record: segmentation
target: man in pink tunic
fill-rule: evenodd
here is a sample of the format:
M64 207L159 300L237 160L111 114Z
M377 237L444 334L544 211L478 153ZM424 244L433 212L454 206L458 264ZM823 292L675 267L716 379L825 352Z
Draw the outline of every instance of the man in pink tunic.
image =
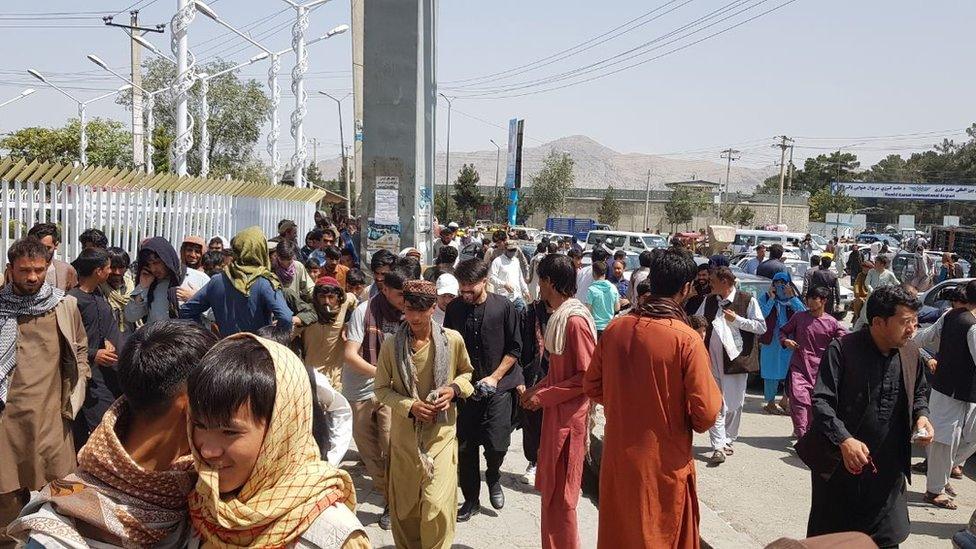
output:
M790 404L790 413L794 426L794 435L799 438L809 430L812 410L812 392L817 379L821 357L832 340L840 337L848 333L833 316L825 313L826 304L831 295L829 289L823 287L809 288L806 294L806 304L809 310L795 313L780 331L780 340L783 347L794 349L787 376L787 393Z
M579 549L576 509L580 495L582 472L586 449L589 402L583 390L583 377L589 365L596 343L596 331L593 320L586 306L573 297L576 293L576 274L571 258L553 253L540 262L538 269L540 295L554 311L549 320L545 336L545 350L549 356L548 376L523 394L522 406L530 410L544 409L535 486L542 494L541 532L543 549Z

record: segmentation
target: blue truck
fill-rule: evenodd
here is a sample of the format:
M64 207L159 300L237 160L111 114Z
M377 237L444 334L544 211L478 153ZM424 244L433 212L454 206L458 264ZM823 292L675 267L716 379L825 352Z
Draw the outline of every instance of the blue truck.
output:
M591 218L551 217L546 219L546 224L545 231L553 233L573 235L580 241L585 241L588 233L592 230L608 230L612 228L608 225L599 223Z

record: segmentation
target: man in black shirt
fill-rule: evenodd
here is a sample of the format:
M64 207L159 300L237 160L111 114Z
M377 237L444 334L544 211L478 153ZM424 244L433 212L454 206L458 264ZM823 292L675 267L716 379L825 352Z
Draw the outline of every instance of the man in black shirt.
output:
M812 470L812 496L807 535L811 537L834 532L859 531L868 534L879 547L895 546L907 539L910 530L906 494L906 478L910 480L911 440L925 446L932 441L934 430L928 418L928 385L923 373L925 366L915 345L909 342L917 327L916 313L920 306L918 299L899 286L885 286L872 293L866 305L869 328L852 333L832 342L824 355L813 394L813 421L811 429L797 445L797 451Z
M687 300L684 306L685 311L688 316L692 316L696 314L701 305L711 292L710 279L710 267L709 263L699 264L695 279L693 282L693 288L696 293Z
M776 243L769 246L769 253L770 259L760 264L757 268L756 275L771 279L779 272L788 272L788 267L781 261L784 254L784 247L780 244Z
M518 363L521 354L522 340L520 318L512 302L502 296L487 291L488 263L478 259L470 259L459 264L454 272L460 286L460 299L455 300L447 307L444 326L462 333L474 371L475 395L459 404L458 430L459 448L459 481L465 501L458 513L458 522L464 522L480 511L480 478L478 448L483 445L487 464L485 479L489 489L490 502L495 509L502 509L505 500L500 481L500 469L511 439L514 398L512 392L525 381Z
M84 250L72 264L78 274L79 285L69 291L68 295L75 296L88 339L88 358L92 373L86 391L86 395L81 412L77 415L73 423L75 447L81 449L110 406L121 393L116 371L118 353L123 345L123 336L110 305L99 288L107 282L111 271L111 257L105 249L92 247Z

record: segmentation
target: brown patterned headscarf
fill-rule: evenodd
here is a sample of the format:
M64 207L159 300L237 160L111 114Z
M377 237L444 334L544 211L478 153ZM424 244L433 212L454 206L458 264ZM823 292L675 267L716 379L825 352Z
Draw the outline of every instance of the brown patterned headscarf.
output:
M403 291L405 295L412 295L436 297L437 295L436 285L434 282L423 280L408 280L403 283Z
M127 453L117 435L117 427L124 432L128 406L124 397L113 403L78 455L79 466L75 473L46 485L24 511L21 517L10 526L9 534L25 541L29 537L49 536L55 539L87 543L86 538L113 545L128 547L153 546L172 536L182 538L177 531L188 528L187 497L193 490L196 479L191 456L183 456L165 471L148 471L139 466Z

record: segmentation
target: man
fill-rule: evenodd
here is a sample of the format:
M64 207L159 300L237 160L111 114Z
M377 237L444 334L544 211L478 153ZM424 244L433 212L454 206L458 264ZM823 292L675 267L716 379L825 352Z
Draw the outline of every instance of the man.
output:
M344 364L341 377L342 393L351 404L353 415L353 437L368 474L372 479L374 487L384 498L384 510L379 522L381 528L387 530L391 528L387 489L387 472L390 444L391 410L375 398L374 384L381 345L386 338L395 334L399 326L404 305L403 284L410 276L404 269L392 270L387 257L377 251L370 260L377 294L357 306L346 326L346 342L344 346Z
M758 267L755 274L770 279L778 272L789 272L787 266L781 261L784 254L784 249L782 245L778 243L774 243L768 248L770 259L761 263Z
M445 327L462 333L474 370L475 394L461 405L458 424L459 452L459 481L465 501L458 514L458 522L465 522L480 511L480 490L481 480L478 451L482 446L487 464L485 479L489 489L490 502L495 509L503 509L505 500L500 481L500 469L511 440L513 408L513 391L524 382L518 362L521 350L521 332L519 315L513 303L500 295L487 292L488 266L483 260L471 259L458 264L455 275L459 282L461 299L454 300L446 311Z
M703 432L714 424L722 406L722 397L710 371L709 357L699 334L686 324L686 316L680 304L691 292L696 267L694 261L682 252L672 248L653 261L650 276L641 284L649 286L649 292L631 314L621 316L604 333L583 380L586 395L604 406L606 428L600 475L600 508L598 543L599 548L698 548L699 541L695 467L692 452L692 431Z
M830 270L831 264L831 258L828 256L822 256L820 267L810 275L809 283L805 283L804 289L816 288L820 287L825 288L830 292L830 296L827 302L825 311L828 315L831 314L840 307L840 285L838 276Z
M489 266L498 257L507 253L509 241L509 235L503 230L497 230L492 235L493 249L486 255L485 260ZM520 266L523 277L527 277L528 273L529 262L520 248L516 244L516 257Z
M305 326L298 337L305 365L326 376L334 389L341 391L342 387L341 377L344 342L342 335L345 326L357 305L357 300L354 296L343 291L338 281L331 277L323 276L316 282L312 298L312 305L316 313L316 321Z
M307 233L305 239L305 245L301 249L302 255L307 258L314 252L322 248L322 241L324 233L321 229L316 228Z
M584 463L589 434L587 423L589 402L583 391L583 377L589 366L596 343L596 326L586 307L575 299L575 270L569 258L554 254L545 257L539 264L539 281L541 297L553 311L545 336L545 348L549 355L548 376L521 395L522 406L531 411L544 410L535 484L542 494L541 529L543 549L576 549L580 548L576 508L579 500Z
M473 394L471 379L473 370L461 337L456 331L443 328L432 320L436 302L436 288L433 282L411 279L403 283L404 321L393 336L384 340L380 351L376 379L376 398L394 411L391 433L391 453L389 493L394 541L397 547L409 549L449 549L453 542L457 510L457 436L456 432L457 412L452 403Z
M279 221L277 228L279 235L269 240L275 243L285 240L297 243L297 225L294 220L287 219L283 219Z
M181 287L185 290L190 289L185 280L185 271L175 251L169 241L162 237L153 237L144 242L138 253L137 260L138 285L132 293L124 311L126 321L132 323L150 323L169 318L179 318L179 309L181 301L178 292ZM199 293L199 287L194 292Z
M433 242L433 252L435 257L439 257L440 251L445 247L450 247L455 248L459 253L460 249L459 243L455 240L457 224L452 222L446 226L441 227L438 239Z
M809 257L809 261L810 263L803 275L803 287L808 289L813 274L819 270L821 266L821 256L815 254Z
M947 490L950 474L955 466L961 466L976 450L976 314L976 281L971 281L965 285L965 302L963 307L950 309L933 324L917 333L913 342L918 345L935 344L939 349L937 366L931 380L932 388L929 405L936 436L928 449L927 482L925 501L941 508L956 509L953 494ZM966 340L966 347L960 344Z
M228 336L242 331L254 333L273 322L281 329L290 329L294 322L293 315L287 304L278 279L272 272L266 237L261 229L256 226L245 229L233 238L231 244L234 254L234 261L215 277L189 301L180 307L179 313L182 318L198 321L209 308L212 312L221 336Z
M185 547L191 536L187 499L196 482L186 429L188 405L185 380L199 368L201 358L216 342L216 337L199 325L183 321L164 320L142 328L134 333L120 353L118 375L123 396L107 412L78 457L78 466L73 473L44 487L10 528L10 534L28 546L63 547L107 546L136 547Z
M710 282L712 293L697 310L696 315L705 317L707 324L705 340L711 362L712 373L722 393L723 404L715 423L708 431L713 451L709 464L718 465L734 453L733 445L738 436L745 396L748 373L759 372L758 353L758 337L766 332L767 326L757 300L751 293L737 290L735 286L735 274L727 267L718 267L712 271Z
M81 245L83 251L90 248L96 248L105 249L108 247L109 243L108 239L103 231L93 228L91 228L84 231L79 237L79 242Z
M178 289L177 296L182 303L192 298L196 291L202 288L208 283L210 278L202 269L202 259L206 245L202 237L190 235L184 238L180 248L181 265L185 268L185 287Z
M605 262L593 263L592 270L594 279L587 292L586 298L583 302L591 314L595 324L598 336L602 333L613 318L619 311L621 306L618 289L607 278L607 267Z
M435 265L427 269L424 273L424 279L429 281L436 282L442 274L449 273L453 274L459 255L458 249L452 246L443 246L436 254Z
M341 288L346 289L346 278L350 268L340 263L341 257L341 252L336 246L327 246L322 253L323 260L322 264L321 275L335 278L339 283Z
M632 273L629 283L626 298L627 302L634 305L637 301L637 294L636 289L639 284L649 276L650 268L655 253L650 250L643 250L638 258L640 267Z
M582 302L586 302L586 297L590 286L593 282L594 276L592 265L599 263L605 263L609 256L609 252L601 246L593 249L591 255L592 262L590 268L582 268L578 271L577 278L577 288L576 299Z
M77 302L87 336L88 357L91 373L82 410L73 423L74 440L76 448L81 448L100 421L105 412L121 393L116 372L117 352L122 349L124 340L113 315L111 307L103 296L100 288L107 282L110 275L111 263L108 251L93 247L84 250L72 264L79 276L79 285L68 292Z
M495 293L509 299L520 313L526 309L526 301L529 297L529 290L516 255L519 247L513 242L508 242L504 254L497 257L491 262L489 277Z
M813 395L813 422L810 432L798 443L797 452L811 468L812 494L807 536L846 531L858 531L868 534L879 547L894 547L907 539L910 528L906 495L906 478L910 480L911 444L913 440L924 446L931 442L935 433L928 417L928 386L923 371L925 367L915 345L907 345L917 329L916 314L921 302L898 286L886 286L873 292L866 303L870 328L857 331L832 342L823 357Z
M134 288L134 280L129 268L131 261L127 252L121 248L110 246L107 250L110 260L110 270L107 282L101 286L101 292L111 307L113 316L120 332L126 334L135 331L135 326L125 320L124 310Z
M51 255L50 251L38 238L29 236L14 243L8 250L6 271L10 281L0 289L0 334L3 334L0 357L0 533L15 518L28 500L30 491L39 489L47 483L70 473L75 465L75 450L71 436L71 422L76 416L84 400L86 382L90 375L86 334L76 300L46 281ZM0 547L13 547L8 541L0 540Z
M529 288L530 302L539 299L539 289L538 266L541 261L548 255L556 254L559 251L556 242L544 240L537 246L536 252L530 260L529 272L526 281Z
M359 267L360 263L360 256L359 243L360 237L358 232L358 228L355 222L350 220L346 222L344 227L340 230L339 237L342 243L341 249L350 253L352 257L352 265L348 265L350 269Z
M228 243L225 243L224 237L220 236L215 236L210 239L208 246L208 252L222 252L228 247Z
M284 239L276 244L272 264L272 269L281 283L282 288L288 288L305 301L310 301L315 282L308 274L302 261L299 260L300 254L295 243Z
M755 249L756 253L756 257L751 258L745 262L742 268L745 273L756 275L758 266L765 261L766 255L766 246L763 244L759 244Z
M578 275L582 269L582 252L574 249L571 249L566 252L567 257L571 259Z
M459 293L459 284L455 276L449 273L444 273L438 277L436 282L437 298L437 305L433 314L434 321L439 325L443 326L447 308L457 297Z
M712 293L711 284L710 266L706 264L697 265L697 271L692 288L694 292L686 301L684 307L687 316L694 316L704 301Z
M874 268L870 269L867 274L864 281L864 288L867 292L869 300L871 294L879 288L888 286L899 285L900 283L897 277L892 271L887 268L890 260L886 255L878 255L874 262ZM865 326L869 325L866 307L861 307L860 314L855 321L853 326L854 330L859 330Z
M61 231L55 223L37 223L28 232L28 236L36 238L47 248L51 257L45 279L51 285L66 292L77 285L77 273L69 264L55 257L56 253L61 241ZM4 281L10 282L9 276Z
M862 270L861 265L864 259L861 254L859 245L855 242L851 246L850 252L847 258L845 269L847 275L851 277L856 277Z

